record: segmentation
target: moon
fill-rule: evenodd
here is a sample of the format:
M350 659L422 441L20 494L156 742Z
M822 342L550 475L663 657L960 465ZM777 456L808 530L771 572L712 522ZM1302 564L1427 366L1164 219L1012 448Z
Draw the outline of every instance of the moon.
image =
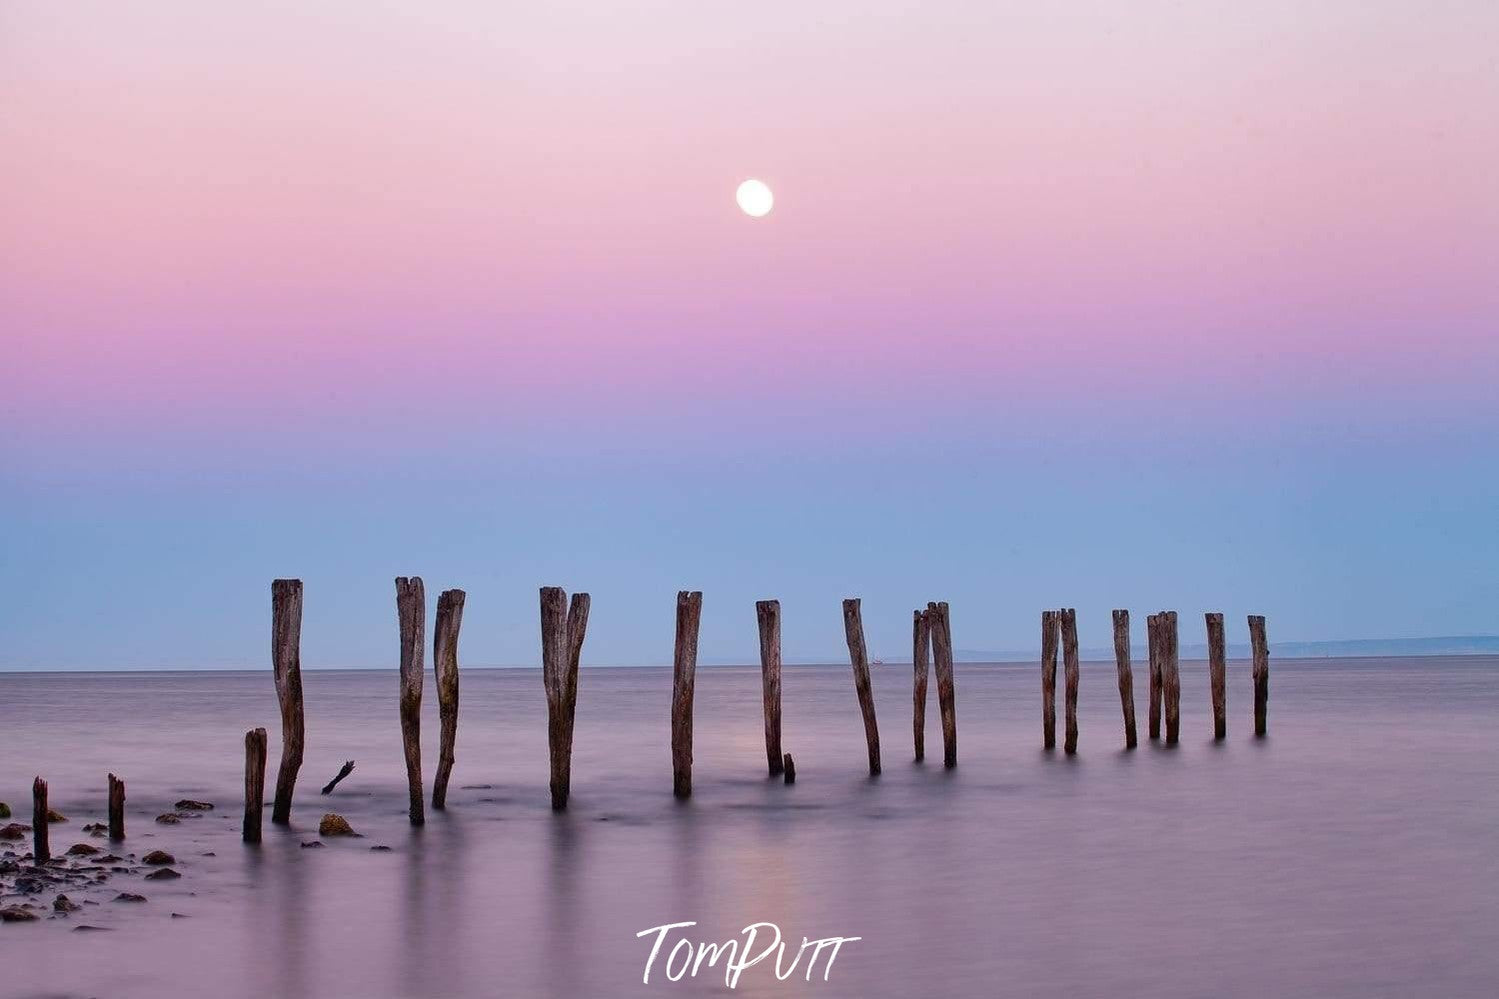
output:
M745 214L753 218L760 218L765 216L772 210L774 198L770 188L763 182L757 179L748 179L739 185L736 191L735 198L738 205Z

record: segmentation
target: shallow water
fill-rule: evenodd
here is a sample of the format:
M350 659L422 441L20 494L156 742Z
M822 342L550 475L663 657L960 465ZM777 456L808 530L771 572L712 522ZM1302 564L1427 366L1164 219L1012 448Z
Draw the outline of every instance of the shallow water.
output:
M77 827L103 818L107 771L128 781L128 850L169 849L185 877L162 887L120 874L77 916L0 926L0 995L427 996L725 994L721 969L668 983L661 956L642 985L649 943L635 934L662 923L695 920L694 941L727 941L752 921L774 921L791 940L850 935L827 979L777 981L770 961L745 970L736 991L749 995L901 996L1082 995L1492 995L1499 975L1499 658L1275 662L1268 739L1252 738L1247 664L1229 665L1229 740L1213 744L1205 668L1183 664L1183 743L1172 751L1145 742L1145 671L1135 673L1142 748L1125 753L1112 663L1083 666L1078 756L1041 751L1037 667L1007 664L958 667L959 768L944 773L933 684L924 765L911 762L910 667L875 669L885 766L879 779L867 778L861 722L847 667L787 667L784 683L784 747L797 758L797 784L766 780L757 668L701 668L697 683L695 797L681 805L671 797L668 669L582 670L571 809L557 816L548 809L544 696L536 670L464 673L458 755L448 809L409 829L393 671L307 673L307 754L290 832L268 824L261 848L239 844L244 730L261 724L271 732L268 788L279 756L279 721L269 673L0 674L0 796L26 821L32 775L48 777L53 802L71 821L51 828L54 853L87 838ZM365 837L305 850L323 810L341 812ZM218 809L172 828L151 822L181 796L210 799ZM435 689L427 683L423 738L428 782L436 759ZM358 768L330 798L317 791L348 757ZM148 895L145 906L107 902L121 889ZM81 920L113 932L71 933Z

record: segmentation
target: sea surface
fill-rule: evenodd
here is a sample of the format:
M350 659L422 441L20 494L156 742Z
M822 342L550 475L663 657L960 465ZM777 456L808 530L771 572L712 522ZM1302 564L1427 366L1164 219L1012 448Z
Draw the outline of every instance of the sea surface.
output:
M127 780L129 852L163 848L177 856L180 881L146 882L125 873L80 898L101 903L71 916L0 925L0 996L242 996L315 997L727 995L722 964L668 982L662 952L644 985L650 927L691 920L693 942L726 942L752 922L774 922L791 941L848 936L829 973L778 981L772 959L744 971L735 992L751 996L1495 996L1499 982L1499 657L1274 661L1268 738L1253 738L1248 664L1230 663L1228 740L1214 744L1204 665L1182 664L1182 743L1171 750L1146 740L1146 670L1135 670L1141 747L1126 753L1113 664L1082 667L1079 754L1042 751L1038 667L1027 664L958 666L959 767L944 771L933 682L924 765L913 763L910 666L874 669L885 772L872 780L848 667L786 667L783 740L799 771L796 785L766 778L758 668L701 667L696 684L694 797L672 799L668 668L581 670L571 808L555 815L548 804L545 699L537 670L466 671L450 806L416 831L407 822L395 670L306 673L307 751L290 830L269 824L261 847L240 844L244 731L269 729L268 795L279 755L279 717L270 673L0 674L0 798L29 822L31 777L41 773L68 822L51 826L54 854L89 838L78 827L104 818L106 773ZM364 837L308 849L323 811L342 813ZM152 821L184 796L215 802L215 811L170 827ZM436 761L436 696L429 676L422 729L428 783ZM318 791L348 758L357 769L330 797ZM146 894L144 905L110 902L119 890Z

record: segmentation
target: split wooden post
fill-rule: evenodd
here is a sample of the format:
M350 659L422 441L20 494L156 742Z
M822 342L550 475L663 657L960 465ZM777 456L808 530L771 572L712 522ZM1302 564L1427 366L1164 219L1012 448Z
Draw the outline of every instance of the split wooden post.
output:
M1078 728L1077 707L1080 670L1075 608L1067 608L1059 611L1059 616L1064 667L1065 697L1065 731L1064 752L1069 755L1076 754L1078 738Z
M1265 736L1267 729L1267 716L1269 673L1269 655L1264 616L1251 614L1248 618L1252 650L1252 673L1254 689L1254 720L1256 736Z
M1223 613L1207 612L1205 616L1209 661L1211 701L1213 710L1215 739L1220 740L1226 738L1226 653Z
M1161 619L1159 614L1147 616L1147 636L1149 667L1149 739L1158 740L1161 734L1161 719L1162 697L1160 645Z
M1180 685L1179 676L1177 611L1164 611L1160 617L1162 657L1161 664L1165 728L1165 744L1169 746L1177 743L1179 739L1180 711Z
M456 730L458 719L459 691L458 642L466 594L462 589L452 589L441 592L437 605L434 627L433 653L440 718L440 754L433 785L432 806L436 811L444 809L450 775L455 762Z
M928 604L927 615L932 646L943 732L944 754L944 767L955 768L957 761L957 742L955 708L955 692L949 607L946 602Z
M756 603L762 673L762 689L765 743L769 776L777 776L783 772L784 764L781 742L781 639L780 606L778 600L763 600Z
M272 582L272 609L273 613L272 646L273 669L282 722L282 747L272 817L273 823L288 824L294 787L303 761L304 743L304 718L299 646L303 599L303 583L297 579L277 579Z
M412 826L423 826L425 814L420 739L420 709L424 679L425 611L424 583L420 577L397 577L395 581L400 641L399 678L399 710L409 794L409 819Z
M261 843L266 760L267 756L267 734L265 728L257 728L246 732L245 747L244 810L242 828L242 840L247 843Z
M1043 740L1043 749L1053 749L1055 745L1055 685L1058 645L1058 620L1056 611L1046 610L1042 612L1041 665Z
M542 673L548 708L548 731L551 807L559 811L566 808L570 794L570 769L576 702L578 669L591 601L588 593L574 594L570 606L565 592L561 587L540 588L540 609L542 648Z
M38 775L33 782L33 862L37 867L46 863L51 859L49 843L48 802L48 783Z
M108 775L108 839L116 842L125 840L125 822L124 818L125 786L124 782L112 773Z
M917 762L924 760L924 728L929 668L928 661L931 644L930 621L926 611L914 610L913 615L913 718L914 757Z
M785 784L793 784L796 780L796 771L794 761L790 753L784 754L782 766Z
M867 746L869 771L872 776L881 774L881 759L879 737L861 614L861 601L858 597L843 600L843 613L847 643L849 650L856 692L862 714Z
M1129 613L1127 609L1117 609L1113 612L1113 632L1119 690L1124 718L1126 748L1134 749L1137 744L1137 737L1134 707L1130 641L1130 630Z
M693 703L702 596L701 591L679 591L677 601L671 722L673 773L673 794L680 799L690 798L692 791Z

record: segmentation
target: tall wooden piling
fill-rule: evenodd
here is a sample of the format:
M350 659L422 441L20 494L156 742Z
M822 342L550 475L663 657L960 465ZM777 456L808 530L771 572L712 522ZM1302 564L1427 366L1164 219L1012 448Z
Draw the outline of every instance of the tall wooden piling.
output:
M242 827L242 840L247 843L260 843L262 836L262 819L267 748L267 734L265 728L257 728L246 732L245 745L244 809Z
M1160 615L1162 692L1165 724L1165 744L1169 746L1177 743L1179 739L1180 709L1180 691L1178 649L1178 632L1177 611L1165 611Z
M955 691L949 606L946 602L928 604L927 615L932 644L933 658L938 688L939 706L943 730L944 754L944 766L951 769L957 764L957 741L955 707Z
M425 608L424 584L420 577L397 577L395 582L400 640L399 681L399 710L409 794L409 821L414 826L423 826L425 813L421 762L420 729L420 707L424 682Z
M1069 755L1076 753L1078 738L1077 704L1080 670L1075 608L1066 608L1058 612L1059 617L1064 668L1065 698L1065 729L1064 752Z
M671 711L673 776L673 794L680 799L690 798L692 791L693 702L702 595L700 591L679 591L677 598L676 627L673 666L673 693Z
M1129 613L1127 609L1114 609L1113 613L1113 635L1119 690L1124 720L1126 748L1133 749L1137 744L1137 737L1133 695L1133 685L1131 659Z
M578 592L570 596L566 623L567 649L564 698L566 707L563 716L562 741L561 749L567 764L568 783L570 791L570 763L574 740L578 683L582 647L586 637L586 631L591 605L591 595L585 592Z
M459 702L458 640L466 594L462 589L452 589L441 592L437 605L434 629L433 655L441 726L439 759L433 785L432 808L443 810L451 772L454 765Z
M1269 673L1269 653L1266 635L1265 617L1260 615L1249 615L1248 620L1252 651L1252 672L1254 691L1254 720L1256 736L1265 736L1267 729L1267 716Z
M111 772L108 776L108 836L111 841L119 842L125 840L125 823L124 816L125 794L125 783Z
M272 817L273 823L288 824L294 787L303 761L304 743L304 720L302 682L300 672L300 632L303 598L303 583L297 579L277 579L272 582L272 649L273 669L282 722L282 747Z
M929 668L928 662L931 643L929 618L927 612L916 609L913 613L913 720L914 757L917 762L924 760L924 728Z
M862 714L867 746L869 771L872 776L881 773L880 745L861 615L861 602L859 598L850 598L843 601L843 615L855 686Z
M548 732L551 806L555 810L565 810L570 794L570 770L577 691L578 670L591 602L588 593L574 593L570 604L564 589L549 586L540 588L540 611L542 646L542 674L548 709Z
M1147 639L1149 670L1149 703L1148 734L1150 739L1155 740L1160 739L1161 731L1162 687L1161 680L1160 641L1161 624L1160 614L1147 616Z
M1042 696L1043 748L1052 750L1055 746L1055 687L1058 646L1058 616L1056 611L1046 610L1041 613L1041 672Z
M1226 738L1226 647L1223 614L1208 611L1205 616L1209 661L1211 701L1213 714L1215 739L1220 740Z
M769 776L779 776L784 771L784 759L781 747L781 631L780 606L778 600L763 600L756 603L762 673L762 690L765 744Z
M33 782L33 863L38 866L47 863L51 858L49 842L48 805L48 783L38 775Z

